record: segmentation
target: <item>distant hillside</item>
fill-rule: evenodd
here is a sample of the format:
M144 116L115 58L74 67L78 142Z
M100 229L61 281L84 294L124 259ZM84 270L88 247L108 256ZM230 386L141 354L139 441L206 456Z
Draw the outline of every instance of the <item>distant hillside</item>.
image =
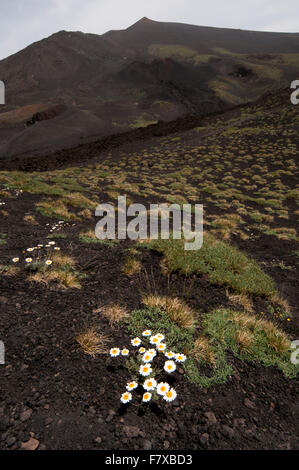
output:
M161 23L144 18L127 29L120 31L110 31L102 36L77 32L62 31L34 44L0 62L0 78L6 85L6 105L0 107L0 158L31 154L37 155L95 140L104 136L146 126L160 120L169 121L185 114L200 114L222 110L230 106L256 99L267 91L286 86L299 75L299 34L258 32L196 26L174 23Z

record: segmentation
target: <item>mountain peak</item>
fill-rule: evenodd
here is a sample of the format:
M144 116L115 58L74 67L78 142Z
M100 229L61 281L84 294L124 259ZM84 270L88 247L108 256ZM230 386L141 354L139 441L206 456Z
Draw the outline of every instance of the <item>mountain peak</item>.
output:
M140 25L142 26L143 25L155 23L156 22L146 17L143 17L131 26L132 27L140 26Z

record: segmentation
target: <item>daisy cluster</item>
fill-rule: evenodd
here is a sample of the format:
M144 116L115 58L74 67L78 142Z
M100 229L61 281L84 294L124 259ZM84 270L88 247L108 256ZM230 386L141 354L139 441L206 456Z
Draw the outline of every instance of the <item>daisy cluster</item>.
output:
M47 266L51 266L53 262L51 259L54 251L60 251L60 247L56 246L56 241L49 241L47 245L39 244L37 246L26 248L23 252L23 259L17 256L11 259L13 263L18 263L24 261L27 265L36 264L43 264Z
M47 227L49 228L49 232L52 233L55 231L58 232L62 230L64 228L70 226L70 224L69 223L62 220L59 221L53 224L47 223L46 226ZM76 224L72 223L71 226L75 226Z
M125 404L130 402L133 397L131 392L141 385L145 393L143 393L142 402L146 403L152 400L160 397L167 402L172 402L177 396L175 389L171 387L166 381L159 381L157 377L161 376L153 366L154 359L159 357L159 353L164 359L163 372L167 374L172 374L177 369L177 364L185 362L187 358L183 353L176 353L167 349L164 335L160 333L153 335L149 329L142 332L143 340L137 337L131 340L132 347L136 348L133 353L137 351L138 378L127 383L126 390L120 398L121 402ZM114 358L120 356L128 356L132 353L126 348L122 349L115 347L110 350L110 356ZM142 344L144 341L145 345Z

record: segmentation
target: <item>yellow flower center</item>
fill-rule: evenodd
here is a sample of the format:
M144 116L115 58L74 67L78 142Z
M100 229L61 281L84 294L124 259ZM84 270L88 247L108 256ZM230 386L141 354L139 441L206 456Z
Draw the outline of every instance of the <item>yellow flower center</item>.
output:
M169 391L166 393L167 397L171 398L172 397L172 393L173 392Z
M168 370L171 370L172 369L172 365L168 365Z
M166 387L164 386L163 387L162 385L161 390L163 393L166 389Z

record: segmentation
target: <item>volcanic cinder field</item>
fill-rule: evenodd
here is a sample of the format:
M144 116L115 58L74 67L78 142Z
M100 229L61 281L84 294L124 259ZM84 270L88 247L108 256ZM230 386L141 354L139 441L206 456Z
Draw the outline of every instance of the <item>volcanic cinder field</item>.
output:
M288 450L298 448L298 362L294 342L299 339L298 276L298 155L299 105L292 104L290 82L299 78L299 34L263 33L156 22L145 18L125 31L110 31L102 36L62 31L0 62L0 77L6 84L6 105L0 107L0 339L5 345L5 363L0 365L0 449L58 450L117 449L130 450L273 449ZM150 204L204 204L204 243L199 251L185 251L183 239L99 240L95 234L95 210L99 203L117 204L118 196L125 195L129 204L140 203L149 209ZM170 390L165 394L161 388L166 382ZM145 358L147 350L153 350L149 361Z

